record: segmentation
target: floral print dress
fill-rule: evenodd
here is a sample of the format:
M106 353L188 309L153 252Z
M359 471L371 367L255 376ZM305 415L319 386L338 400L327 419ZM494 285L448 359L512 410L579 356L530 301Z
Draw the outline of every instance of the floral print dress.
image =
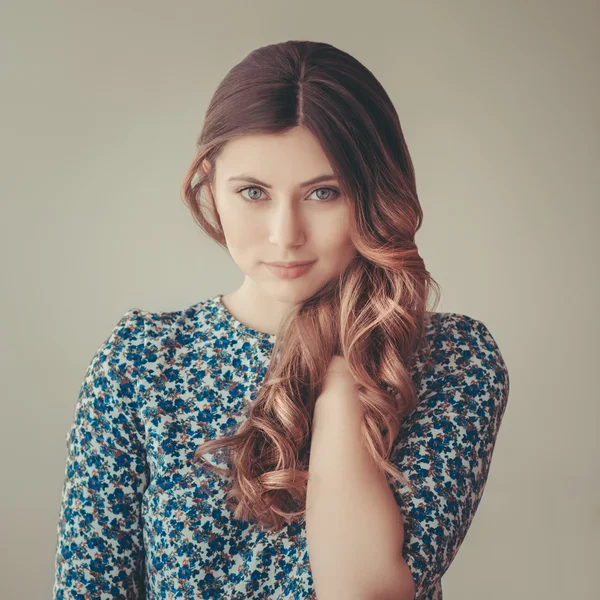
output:
M53 600L265 599L316 600L309 560L303 516L275 532L266 532L249 522L235 519L225 505L225 479L192 461L199 442L232 433L243 418L266 373L276 336L250 329L231 315L218 295L179 311L156 313L133 308L125 313L91 359L81 386L71 426L66 437L67 457L57 528ZM420 402L402 425L390 458L409 478L416 492L391 479L390 487L403 515L405 531L403 554L416 584L417 600L442 600L441 578L459 550L482 498L495 444L508 399L510 377L495 339L481 321L456 313L430 313L423 348L417 355L412 372ZM211 458L211 463L224 468L227 464Z

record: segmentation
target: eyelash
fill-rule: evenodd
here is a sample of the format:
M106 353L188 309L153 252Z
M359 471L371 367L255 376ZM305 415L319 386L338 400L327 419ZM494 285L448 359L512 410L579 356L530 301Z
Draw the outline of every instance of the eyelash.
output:
M310 195L314 194L317 191L324 189L334 192L333 197L326 199L321 199L317 200L317 203L325 203L330 202L336 199L340 196L341 192L333 187L320 187L313 190ZM240 194L244 191L250 189L258 189L264 192L264 190L257 186L247 186L239 189L236 193ZM255 204L261 201L261 199L257 200L250 200L242 195L242 199L246 202L250 204Z

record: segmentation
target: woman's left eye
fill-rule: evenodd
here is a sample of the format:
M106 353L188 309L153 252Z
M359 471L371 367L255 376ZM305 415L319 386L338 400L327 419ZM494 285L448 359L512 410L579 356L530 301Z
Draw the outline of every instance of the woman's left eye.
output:
M340 194L339 190L329 187L322 187L318 188L312 192L311 196L316 193L324 191L328 192L327 198L322 196L317 198L321 203L327 202L333 200L339 196ZM236 192L241 194L244 200L249 203L256 203L263 198L253 197L255 198L249 198L242 193L248 190L258 190L259 193L264 191L260 188L255 186L247 186L249 187L242 188Z
M325 201L333 200L339 196L340 192L334 188L324 187L320 188L319 188L313 192L313 194L322 191L326 191L332 193L326 198L319 198L320 200Z

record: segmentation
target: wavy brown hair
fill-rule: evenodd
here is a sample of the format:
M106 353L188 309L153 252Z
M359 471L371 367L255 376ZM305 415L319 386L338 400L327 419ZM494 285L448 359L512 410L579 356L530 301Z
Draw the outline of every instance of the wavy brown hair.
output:
M182 184L182 197L201 229L226 249L226 242L209 184L213 184L214 168L207 172L201 167L206 159L212 166L227 142L240 136L265 133L278 134L303 126L318 139L338 178L344 195L351 199L351 237L357 252L346 270L292 310L280 325L267 372L245 419L234 434L202 443L193 458L211 469L232 476L226 499L238 519L253 520L265 529L274 529L305 513L313 411L333 355L343 355L357 384L356 388L364 413L363 436L370 455L382 470L412 488L410 482L388 459L403 419L416 407L418 401L409 366L424 338L429 292L435 291L434 309L439 302L440 289L427 270L414 241L423 217L416 190L414 170L395 108L381 84L369 70L349 54L329 44L310 41L288 41L257 48L229 71L211 98L197 146L198 152ZM230 469L221 469L202 458L202 454L217 450L226 451ZM203 190L209 202L203 204Z

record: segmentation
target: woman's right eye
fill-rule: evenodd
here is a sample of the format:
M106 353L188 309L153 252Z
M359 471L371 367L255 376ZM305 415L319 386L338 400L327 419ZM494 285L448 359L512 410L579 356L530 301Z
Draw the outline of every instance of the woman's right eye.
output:
M241 188L237 193L241 193L248 190L255 190L262 193L262 189L254 186L250 186L249 187ZM248 198L242 194L242 196L246 202L250 202L251 203L256 202L260 199L255 197Z

